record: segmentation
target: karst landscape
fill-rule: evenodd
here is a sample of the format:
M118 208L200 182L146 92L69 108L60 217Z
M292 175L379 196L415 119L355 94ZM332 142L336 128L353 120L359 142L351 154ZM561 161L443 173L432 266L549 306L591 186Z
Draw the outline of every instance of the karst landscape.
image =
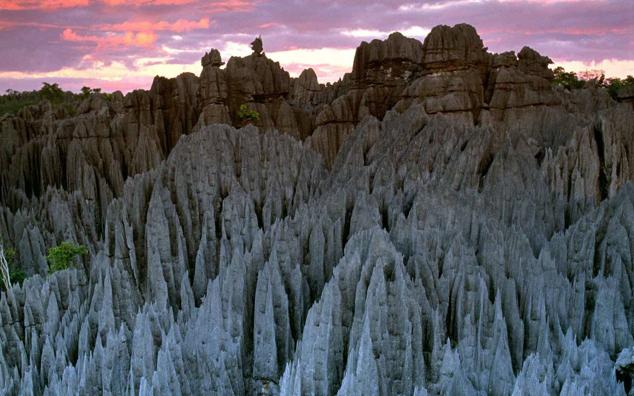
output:
M320 84L311 68L294 78L266 55L266 37L254 40L252 55L225 60L214 48L202 56L200 76L188 73L172 78L156 77L150 89L110 94L92 92L70 109L44 101L0 118L0 235L25 279L4 287L0 297L0 395L620 395L633 394L634 352L634 87L624 87L613 95L596 83L572 90L554 83L549 58L526 46L517 52L489 53L473 26L436 26L422 42L395 32L386 39L360 43L351 72L334 84ZM86 247L69 268L49 274L48 250L65 241Z

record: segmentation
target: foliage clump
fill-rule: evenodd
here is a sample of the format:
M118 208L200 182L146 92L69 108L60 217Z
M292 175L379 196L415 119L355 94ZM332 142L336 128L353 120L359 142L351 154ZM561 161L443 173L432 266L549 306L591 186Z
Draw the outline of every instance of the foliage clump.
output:
M26 274L17 266L16 257L16 253L15 249L11 248L4 248L4 250L0 244L0 251L3 257L0 257L0 261L5 260L6 265L6 269L8 272L9 280L8 284L13 285L22 283L26 277ZM5 289L5 285L6 283L4 277L4 271L0 271L0 288ZM1 266L4 263L0 263Z
M621 88L630 87L634 87L634 76L628 75L625 79L613 78L607 79L607 84L603 84L607 89L609 94L614 98L617 98L618 92Z
M56 83L52 83L43 82L42 87L38 90L20 92L12 89L6 90L5 94L0 96L0 117L4 115L15 115L22 109L26 107L36 105L43 101L48 101L52 106L54 111L63 110L66 115L71 116L75 115L77 105L84 99L93 94L101 94L108 100L112 99L112 94L102 93L100 88L82 87L81 92L77 94L70 91L65 91Z
M245 104L242 104L239 108L238 112L237 114L239 119L243 122L254 122L259 120L260 119L260 115L257 111L250 108Z
M47 259L49 266L49 274L50 274L73 267L73 262L76 257L84 256L88 253L88 249L82 245L77 245L71 242L65 241L59 245L49 249L47 255Z
M88 97L93 94L100 94L101 92L101 88L91 88L87 86L83 86L80 91L81 92L81 96L86 97Z
M554 75L553 84L559 85L569 90L583 88L585 85L585 81L580 79L574 72L566 72L563 67L559 66L554 69L553 72Z
M563 67L559 66L553 70L554 75L553 84L561 86L567 90L580 89L590 85L593 85L605 88L609 94L613 99L617 99L619 90L626 87L634 86L634 77L630 75L623 79L617 78L607 78L602 74L588 78L584 78L579 76L590 75L582 73L578 74L574 72L567 72Z
M22 269L18 268L16 260L16 250L12 248L6 248L4 251L5 257L8 263L9 267L9 272L12 285L17 283L21 284L26 277L25 273Z
M29 106L36 105L43 101L47 101L52 105L53 109L62 109L72 114L76 95L71 92L62 90L57 83L51 84L44 82L40 90L20 92L10 89L7 90L5 95L0 96L0 115L11 114L16 114L22 109Z
M75 258L86 255L89 251L85 246L76 244L66 241L49 249L46 257L49 267L48 271L50 275L55 272L73 267ZM5 289L7 284L10 285L21 284L26 278L26 274L18 265L16 259L16 251L12 248L6 248L2 249L2 245L0 243L0 266L5 267L0 269L0 288ZM9 283L5 279L5 273L7 273L9 278Z

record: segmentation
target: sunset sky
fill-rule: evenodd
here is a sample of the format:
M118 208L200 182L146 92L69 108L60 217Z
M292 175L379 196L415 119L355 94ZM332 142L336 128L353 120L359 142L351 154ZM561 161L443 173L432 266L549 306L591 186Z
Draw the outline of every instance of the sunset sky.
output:
M334 81L351 69L355 48L361 41L384 37L396 30L422 41L433 25L465 22L474 25L491 52L518 50L526 44L571 70L603 69L608 76L623 77L634 72L634 0L431 0L415 1L229 0L213 1L189 0L0 0L0 92L7 89L28 90L39 88L43 81L60 83L63 89L78 90L81 86L102 87L105 91L149 88L154 75L173 77L184 71L200 73L200 57L211 48L219 48L225 61L232 55L244 56L250 53L248 43L261 33L267 56L278 61L294 76L307 67L315 68L321 82Z

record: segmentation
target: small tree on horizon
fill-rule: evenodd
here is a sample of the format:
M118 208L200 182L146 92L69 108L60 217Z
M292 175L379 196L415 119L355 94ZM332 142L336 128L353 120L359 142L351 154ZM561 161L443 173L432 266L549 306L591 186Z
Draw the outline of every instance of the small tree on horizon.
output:
M43 85L39 92L43 98L48 100L52 102L57 102L61 101L64 97L64 91L59 87L58 83L51 84L43 81Z
M81 91L82 96L86 97L90 95L92 90L91 88L87 86L83 86L80 91Z
M577 75L573 72L567 72L563 67L559 66L553 70L554 78L553 83L561 86L568 90L584 88L585 83L583 80L579 79Z

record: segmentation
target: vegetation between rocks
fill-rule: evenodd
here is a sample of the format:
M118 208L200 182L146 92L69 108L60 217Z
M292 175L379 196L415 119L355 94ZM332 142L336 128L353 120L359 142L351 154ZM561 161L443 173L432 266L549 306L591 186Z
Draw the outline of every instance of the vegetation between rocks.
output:
M74 267L74 260L78 257L84 256L88 253L88 249L83 245L79 245L65 241L60 244L49 249L46 258L49 266L48 270L49 274L62 270ZM26 278L26 274L23 270L19 268L16 259L16 250L10 247L5 249L0 243L0 289L5 290L8 285L21 284Z
M93 94L100 94L107 100L111 100L112 94L102 93L100 88L92 88L84 86L79 94L69 91L65 91L56 83L52 83L43 82L42 86L39 90L27 91L22 92L11 89L6 90L4 95L0 95L0 116L9 115L15 115L22 109L29 106L36 105L43 101L48 101L55 110L64 110L66 114L72 116L76 114L76 109L79 102Z
M77 245L71 242L65 241L60 244L60 245L53 247L48 250L47 259L49 266L49 274L55 273L55 272L73 267L75 257L83 256L88 253L88 249L82 245Z
M25 272L16 267L16 260L15 262L16 252L14 248L4 248L0 244L0 289L2 290L6 289L6 285L21 284L26 277ZM4 278L8 276L8 280Z
M247 104L243 104L239 107L238 114L237 112L238 117L243 123L254 122L259 120L260 119L260 115L258 111L251 109Z
M589 85L596 85L605 88L612 98L616 99L618 95L619 90L626 87L634 86L634 77L630 75L623 79L617 78L606 78L603 74L589 78L582 78L577 73L566 71L563 67L559 66L553 70L554 75L553 84L561 86L567 90L580 89L588 86Z

